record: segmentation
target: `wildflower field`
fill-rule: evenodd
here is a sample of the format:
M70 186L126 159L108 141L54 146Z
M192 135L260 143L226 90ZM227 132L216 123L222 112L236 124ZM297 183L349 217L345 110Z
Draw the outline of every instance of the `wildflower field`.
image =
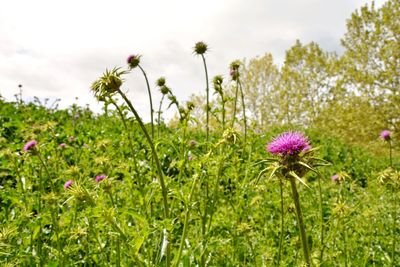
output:
M400 266L399 215L400 166L398 147L399 111L398 107L399 63L398 43L389 38L392 31L398 38L399 30L392 21L385 20L387 14L399 14L399 2L388 1L379 9L365 6L348 21L348 32L343 40L346 51L342 57L323 52L315 43L303 46L299 41L287 52L284 67L278 68L271 64L269 55L251 61L232 61L227 75L210 75L207 65L207 57L213 56L205 42L196 42L192 50L204 72L204 92L185 103L176 98L165 77L154 79L141 65L147 55L130 55L124 67L107 69L88 89L104 107L101 115L74 104L67 109L46 106L39 101L27 103L17 96L13 103L0 97L0 262L2 266ZM143 74L143 87L148 95L149 121L144 122L133 104L124 83L133 71ZM365 73L356 60L374 44L376 57L384 56L383 64L394 65L392 74L387 67L382 73L371 72L372 65L365 64ZM375 39L362 39L366 45L351 47L351 39L357 40L363 33L352 31L353 27L370 32L372 27L360 27L368 23L382 25ZM174 109L177 115L168 122L162 118L166 109ZM383 31L387 41L382 49L378 37ZM158 93L160 102L152 102Z

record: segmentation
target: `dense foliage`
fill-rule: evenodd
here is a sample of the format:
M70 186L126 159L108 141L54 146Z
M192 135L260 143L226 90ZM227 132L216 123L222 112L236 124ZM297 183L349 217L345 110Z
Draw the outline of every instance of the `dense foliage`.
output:
M94 114L90 110L73 105L67 109L47 108L39 103L10 102L0 99L0 264L7 266L293 266L395 266L400 260L400 246L397 241L399 217L398 210L400 179L397 144L398 121L398 90L398 38L399 2L389 0L381 9L365 6L348 21L348 31L343 40L346 51L342 57L322 51L316 43L303 46L299 41L287 52L285 64L280 68L276 67L270 55L247 62L231 62L228 84L220 75L209 81L206 61L208 46L203 42L195 43L194 52L202 61L205 73L206 98L196 97L184 104L177 99L165 78L159 78L155 84L163 96L156 113L152 101L153 91L138 54L129 56L127 68L108 69L91 87L94 95L104 106L103 114ZM145 77L148 91L151 121L145 125L122 88L133 71L140 71ZM177 109L177 120L167 126L162 120L163 100ZM210 97L211 82L216 96ZM376 58L365 61L365 53Z

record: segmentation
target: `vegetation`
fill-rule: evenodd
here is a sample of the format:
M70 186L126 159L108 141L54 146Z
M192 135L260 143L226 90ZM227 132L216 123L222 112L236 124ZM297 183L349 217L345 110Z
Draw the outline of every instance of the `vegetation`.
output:
M285 63L280 68L274 64L270 54L247 61L234 61L230 66L229 78L219 75L212 79L215 97L211 98L206 64L207 46L204 42L196 43L194 52L202 58L206 78L205 97L195 96L187 103L179 102L164 77L155 82L163 96L154 120L151 86L147 74L140 64L142 56L129 56L127 69L117 68L106 71L91 87L95 97L104 105L104 113L97 115L86 108L73 105L68 109L47 108L39 102L23 103L19 97L15 103L0 98L0 264L8 266L296 266L396 266L400 260L398 201L400 185L398 154L399 100L399 34L400 5L398 1L388 0L379 10L372 5L363 7L348 20L348 29L342 41L345 51L342 56L325 52L315 43L304 45L299 41L287 51ZM122 89L124 81L132 71L142 71L149 95L151 123L145 124ZM168 100L169 107L177 107L177 118L167 126L162 119L163 102Z

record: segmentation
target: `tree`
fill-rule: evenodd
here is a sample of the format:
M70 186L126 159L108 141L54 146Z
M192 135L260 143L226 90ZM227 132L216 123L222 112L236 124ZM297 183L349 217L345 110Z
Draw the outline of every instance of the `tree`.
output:
M398 131L400 124L400 118L399 114L400 106L400 75L400 2L397 0L388 0L381 8L376 9L373 2L371 6L365 5L359 11L355 11L347 23L347 31L342 40L342 44L346 49L343 58L344 82L347 86L348 90L353 90L356 94L361 95L368 96L374 109L374 112L379 114L386 123Z

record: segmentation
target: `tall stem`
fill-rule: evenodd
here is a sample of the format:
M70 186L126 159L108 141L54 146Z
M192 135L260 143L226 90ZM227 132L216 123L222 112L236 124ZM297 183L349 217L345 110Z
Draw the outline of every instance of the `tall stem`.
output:
M321 244L320 259L320 263L322 263L323 259L323 255L325 246L324 241L324 224L323 205L322 193L321 182L321 178L318 174L318 181L319 193L320 211L320 232Z
M164 98L165 98L165 94L163 94L161 99L160 101L158 114L158 118L157 122L158 124L158 128L157 135L159 139L160 137L160 133L161 117L161 111Z
M154 138L154 124L153 115L154 111L153 108L152 97L149 82L146 73L143 68L139 65L138 66L142 72L145 78L148 91L150 106L151 124L151 136L153 140Z
M395 260L396 242L398 237L396 235L396 230L397 212L397 198L396 196L397 192L395 192L394 197L394 210L392 214L393 218L392 235L392 254L391 265L394 266L395 266L396 261Z
M190 210L189 206L191 205L191 201L194 190L196 184L197 178L197 176L194 176L194 178L191 189L189 197L188 202L186 205L185 217L184 226L181 239L180 245L176 262L175 261L175 266L178 266L181 257L185 239L186 237L188 224L190 212Z
M246 110L245 106L244 95L242 85L240 81L240 79L238 76L237 80L237 84L240 90L241 96L242 107L243 111L244 129L244 143L246 146L247 140L247 125Z
M164 213L164 219L168 219L169 217L169 209L167 197L168 192L167 191L161 166L158 156L156 152L154 144L145 127L139 115L128 98L126 96L119 88L118 92L125 101L131 110L134 115L150 146L154 160L156 165L162 192L163 197ZM170 250L169 245L167 245L166 266L169 267L170 265Z
M390 167L394 166L392 164L392 147L391 140L389 140L389 149L390 163Z
M296 185L295 178L291 176L289 176L290 181L292 190L293 199L295 204L296 212L301 238L304 256L307 266L311 266L311 262L309 252L307 238L305 228L303 221L303 217L301 211L299 195L297 189Z
M233 128L236 116L237 104L238 93L238 89L239 89L237 85L236 88L235 92L234 105L233 115L232 119L231 128Z
M201 54L203 60L204 70L205 68L206 84L206 141L208 145L209 137L209 108L210 110L209 101L209 89L208 74L207 69L206 62L205 58L203 54Z
M281 261L282 249L283 245L284 229L284 207L283 190L283 182L280 178L280 189L281 207L281 223L279 247L278 260L278 266L280 266Z
M169 210L167 198L167 191L161 166L158 156L156 152L154 144L145 127L139 115L128 98L126 96L119 88L118 92L125 101L131 110L135 117L150 146L152 153L153 158L156 164L157 170L162 191L164 208L164 216L166 220L169 216Z

